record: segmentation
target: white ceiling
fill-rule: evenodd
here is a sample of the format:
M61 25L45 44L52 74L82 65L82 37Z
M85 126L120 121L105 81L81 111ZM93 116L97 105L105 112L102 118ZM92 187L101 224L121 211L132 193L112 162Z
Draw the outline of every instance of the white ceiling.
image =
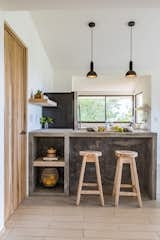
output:
M90 55L90 31L87 24L91 20L96 21L96 27L94 36L95 62L95 69L103 74L108 71L113 72L121 70L126 71L128 67L129 55L129 30L127 24L128 20L135 20L136 24L134 32L134 59L135 69L143 71L143 69L147 75L152 66L160 68L156 65L160 62L160 36L159 32L160 26L160 9L134 9L116 9L94 10L61 10L39 11L33 11L32 16L47 53L54 68L57 69L77 69L85 72L89 69Z
M158 0L0 0L0 9L11 10L26 10L55 9L84 9L102 8L115 7L130 7L128 8L137 7L160 7L160 1Z

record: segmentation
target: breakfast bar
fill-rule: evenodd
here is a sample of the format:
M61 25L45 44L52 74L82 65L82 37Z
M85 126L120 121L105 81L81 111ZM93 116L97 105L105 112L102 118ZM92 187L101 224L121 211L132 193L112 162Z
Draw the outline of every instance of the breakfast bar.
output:
M156 185L157 147L157 134L152 132L142 131L137 131L124 133L116 132L88 132L84 130L48 129L40 130L30 132L29 137L29 191L30 195L43 195L47 194L50 195L58 194L71 195L76 195L81 165L81 157L79 156L79 152L85 150L93 150L102 152L102 157L100 157L100 167L104 194L111 194L112 191L116 165L115 150L130 150L138 152L138 156L136 160L137 167L141 192L147 195L150 199L156 199ZM46 190L39 187L39 168L46 166L44 161L40 161L40 165L35 164L36 160L45 156L46 152L49 147L53 147L57 149L58 156L64 160L58 161L50 162L48 166L52 166L59 167L60 172L63 176L61 183L56 187ZM85 176L86 180L95 182L95 170L91 163L87 168L87 175ZM124 169L123 174L122 181L126 182L130 181L130 172L127 165Z

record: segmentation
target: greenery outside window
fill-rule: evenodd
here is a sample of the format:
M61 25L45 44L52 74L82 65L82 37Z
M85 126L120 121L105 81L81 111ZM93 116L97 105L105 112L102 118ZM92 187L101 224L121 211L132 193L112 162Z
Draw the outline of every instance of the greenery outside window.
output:
M79 96L78 98L79 114L79 118L78 118L80 122L105 122L105 96Z
M106 121L109 122L132 122L133 120L133 97L131 96L106 96Z
M130 96L78 96L78 122L83 123L100 123L111 122L123 123L132 122L133 120L133 113L134 113L133 109L134 105L134 101L133 96L129 95Z

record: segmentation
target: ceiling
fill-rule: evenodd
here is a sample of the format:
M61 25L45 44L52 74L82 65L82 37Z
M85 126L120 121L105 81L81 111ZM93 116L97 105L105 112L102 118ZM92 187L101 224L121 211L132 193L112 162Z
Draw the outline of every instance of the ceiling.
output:
M0 0L0 9L7 10L39 10L46 9L44 10L51 9L81 9L101 8L116 7L130 7L128 8L137 7L160 7L160 1L158 0Z
M143 69L148 71L152 66L160 68L156 65L160 62L160 50L159 45L160 39L160 35L157 29L160 29L160 9L134 9L116 9L94 10L61 10L39 11L32 11L32 17L50 60L55 69L76 69L80 69L86 72L88 71L90 59L90 31L88 27L88 22L92 20L96 22L96 26L94 34L94 53L95 67L97 71L103 74L109 70L110 72L122 70L127 72L129 57L129 30L127 24L128 20L136 20L136 25L134 31L134 60L135 68L143 71Z

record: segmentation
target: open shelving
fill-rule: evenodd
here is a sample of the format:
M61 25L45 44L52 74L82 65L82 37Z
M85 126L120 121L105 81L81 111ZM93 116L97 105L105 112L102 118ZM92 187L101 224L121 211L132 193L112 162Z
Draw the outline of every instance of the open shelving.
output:
M29 191L30 195L43 195L41 196L50 195L68 195L68 187L67 182L68 182L67 178L68 174L68 167L66 163L66 158L64 158L65 144L65 139L63 136L57 137L53 137L40 136L31 138L30 139L30 153L31 151L30 158L30 165L29 163L30 168L29 179L30 177L29 186ZM57 184L53 187L48 188L43 186L40 179L41 179L41 174L44 168L57 168L59 175L59 179ZM54 147L57 151L58 160L43 160L43 157L46 157L47 151L49 147Z
M44 158L39 158L34 161L33 162L33 166L36 167L64 167L65 165L64 159L62 158L58 160L54 161L47 161L42 159Z
M37 105L45 107L57 107L57 103L56 102L49 99L34 99L30 98L29 101L30 104Z
M63 186L64 185L58 184L55 189L54 187L52 190L49 188L45 188L39 185L37 185L33 194L34 196L38 195L37 196L41 195L42 196L55 196L53 195L59 196L64 195Z

